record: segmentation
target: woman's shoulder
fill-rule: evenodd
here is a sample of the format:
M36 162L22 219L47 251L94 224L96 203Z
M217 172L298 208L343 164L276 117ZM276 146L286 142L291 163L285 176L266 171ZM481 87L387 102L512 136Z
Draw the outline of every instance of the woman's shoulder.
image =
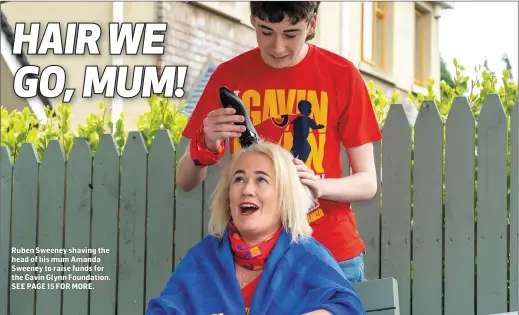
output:
M280 270L286 271L285 277L289 277L290 274L301 279L298 281L313 283L321 281L321 284L330 282L346 284L347 282L337 262L327 248L315 239L310 237L306 237L295 242L292 242L278 266Z
M292 246L294 246L298 248L310 251L316 251L320 252L324 251L329 252L329 250L322 244L314 238L310 236L306 236L301 238L294 242Z
M335 264L336 262L331 253L328 249L314 238L312 237L304 237L292 243L288 252L292 252L292 254L304 259L304 261L308 262L313 261L317 262L318 261L330 264Z

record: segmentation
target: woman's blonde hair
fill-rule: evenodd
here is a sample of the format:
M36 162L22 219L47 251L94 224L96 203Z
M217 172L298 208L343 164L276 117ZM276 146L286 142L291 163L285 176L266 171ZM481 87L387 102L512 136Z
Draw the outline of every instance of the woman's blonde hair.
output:
M283 226L291 235L292 241L296 242L300 239L311 235L312 231L307 219L307 212L313 205L314 199L310 190L306 186L301 183L295 167L292 154L279 145L265 141L261 141L251 146L242 149L238 152L228 161L224 165L218 183L212 196L211 214L209 222L209 234L221 239L231 218L229 194L233 167L238 159L244 154L249 153L258 153L263 154L269 158L273 162L276 175L276 184L278 203L281 209L281 222Z

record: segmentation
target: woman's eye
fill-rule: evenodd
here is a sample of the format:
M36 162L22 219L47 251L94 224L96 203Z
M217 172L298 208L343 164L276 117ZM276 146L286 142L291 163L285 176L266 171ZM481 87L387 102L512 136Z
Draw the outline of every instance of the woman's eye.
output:
M257 180L259 182L264 182L265 181L266 183L266 179L263 177L258 177Z

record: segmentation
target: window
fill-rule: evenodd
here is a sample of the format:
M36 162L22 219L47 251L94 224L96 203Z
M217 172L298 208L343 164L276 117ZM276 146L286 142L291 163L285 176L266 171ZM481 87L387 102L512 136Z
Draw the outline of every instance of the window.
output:
M385 61L385 49L384 51L386 32L386 23L387 3L375 1L373 2L362 2L362 43L361 47L362 51L362 60L375 66L383 70Z
M424 60L426 53L424 49L425 45L424 44L426 38L425 29L425 14L421 11L415 8L415 25L414 48L415 61L414 66L414 79L416 85L425 86L424 64Z

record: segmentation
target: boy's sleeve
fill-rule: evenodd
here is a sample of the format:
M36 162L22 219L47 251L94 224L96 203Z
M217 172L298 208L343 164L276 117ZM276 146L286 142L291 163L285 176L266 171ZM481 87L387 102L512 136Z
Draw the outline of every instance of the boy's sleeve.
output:
M184 130L182 136L191 140L195 135L197 131L201 126L208 113L219 108L220 106L220 102L219 91L220 87L225 85L225 80L226 76L225 69L225 63L218 66L210 77L206 86L192 113Z
M339 120L339 133L344 146L347 148L355 147L382 139L382 134L373 107L367 87L359 70L353 66L345 77L347 81L344 85L344 89L343 93L345 108Z

